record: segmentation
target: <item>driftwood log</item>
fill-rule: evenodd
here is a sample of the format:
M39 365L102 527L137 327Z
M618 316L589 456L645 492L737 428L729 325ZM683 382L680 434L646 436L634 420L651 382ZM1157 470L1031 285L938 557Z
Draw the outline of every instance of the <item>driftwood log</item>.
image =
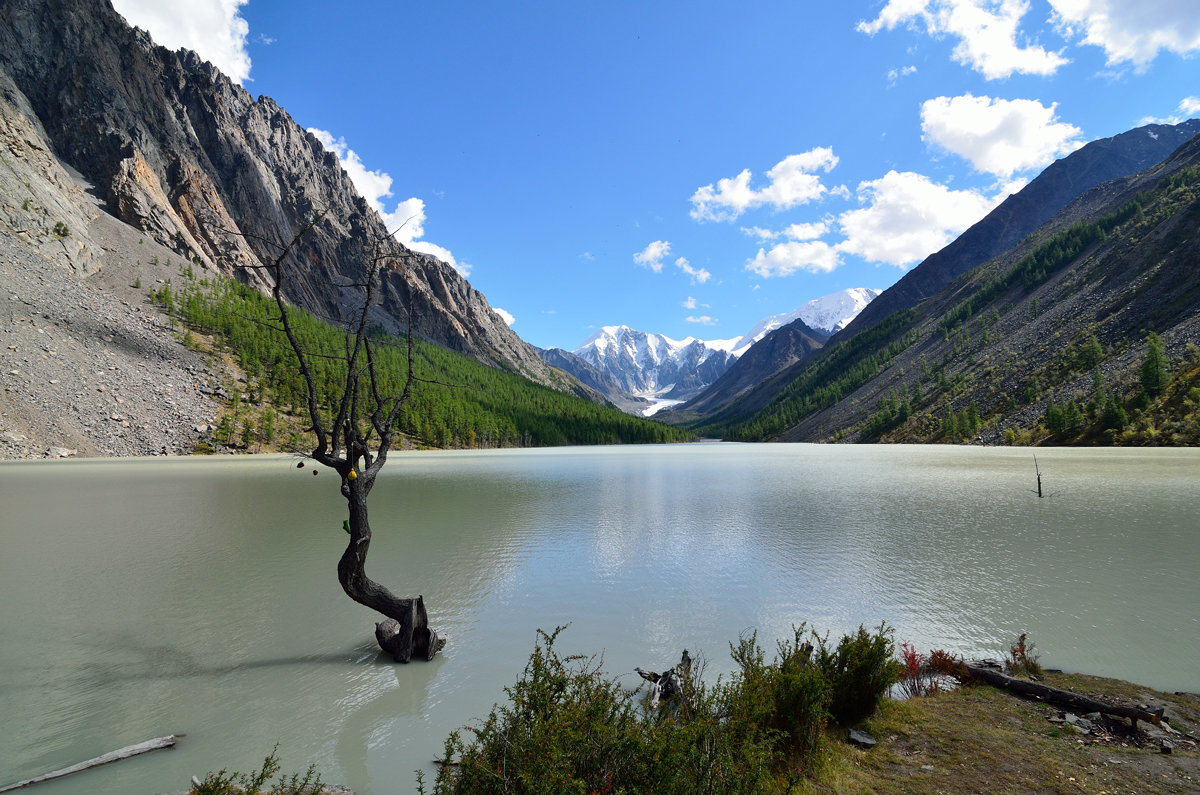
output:
M1093 712L1130 719L1132 727L1136 728L1136 721L1140 720L1157 725L1162 721L1164 711L1162 707L1152 711L1143 709L1112 704L1033 681L1011 677L981 663L976 662L963 665L969 676L1000 688L1040 698L1045 702L1084 713Z
M389 618L376 624L376 639L382 649L390 653L397 662L408 663L414 655L420 659L431 660L447 641L428 625L428 620L422 596L418 596L415 600L407 600L406 610L402 611L404 621Z
M686 648L682 654L680 664L661 673L646 670L635 666L635 671L644 679L652 683L650 706L656 709L659 704L669 700L683 692L684 684L690 675L691 659Z
M179 738L175 734L157 738L116 750L74 765L0 788L0 793L8 792L55 779L100 766L125 759L151 751L174 746Z

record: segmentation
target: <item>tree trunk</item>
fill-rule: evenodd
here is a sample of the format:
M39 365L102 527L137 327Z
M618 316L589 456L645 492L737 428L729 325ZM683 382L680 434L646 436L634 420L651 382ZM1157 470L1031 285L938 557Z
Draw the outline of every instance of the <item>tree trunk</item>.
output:
M343 479L344 489L350 509L350 540L338 564L338 577L345 593L353 600L387 616L389 620L376 624L376 637L382 649L390 653L397 662L407 663L415 656L429 661L444 645L445 641L429 625L422 596L415 599L398 597L387 588L372 580L365 572L365 563L370 544L371 534L367 511L366 494L370 487L365 476L353 480Z
M1132 707L1109 704L1068 691L1035 682L1011 677L996 670L976 664L968 663L964 667L970 676L984 681L994 686L1020 693L1037 697L1049 703L1077 710L1083 713L1094 712L1127 718L1135 725L1137 720L1142 720L1156 725L1162 720L1163 708L1153 711Z

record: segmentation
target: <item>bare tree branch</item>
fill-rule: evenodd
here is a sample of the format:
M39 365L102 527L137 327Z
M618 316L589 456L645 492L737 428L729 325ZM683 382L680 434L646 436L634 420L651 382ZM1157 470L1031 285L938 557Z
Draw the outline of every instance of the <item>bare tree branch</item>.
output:
M245 268L265 267L273 278L272 295L279 313L279 325L297 358L306 389L307 409L316 443L310 457L335 471L341 476L341 493L348 502L350 539L338 565L338 580L349 597L389 617L375 627L380 646L405 663L415 654L430 659L446 642L429 626L423 599L400 598L365 574L365 562L372 534L367 514L367 498L391 448L401 412L411 396L413 384L420 382L414 371L415 350L412 332L411 294L403 280L408 321L406 375L399 395L386 391L377 369L376 344L368 335L368 324L384 266L406 265L412 253L396 245L393 238L374 241L372 254L362 269L365 279L333 284L340 290L356 289L363 300L349 316L330 323L344 330L342 355L308 351L301 345L283 294L288 275L285 263L308 233L312 232L325 216L321 212L284 245L260 236L247 236L278 252L268 265ZM322 414L322 397L312 362L318 359L337 361L345 368L341 381L341 394L328 405L329 416Z

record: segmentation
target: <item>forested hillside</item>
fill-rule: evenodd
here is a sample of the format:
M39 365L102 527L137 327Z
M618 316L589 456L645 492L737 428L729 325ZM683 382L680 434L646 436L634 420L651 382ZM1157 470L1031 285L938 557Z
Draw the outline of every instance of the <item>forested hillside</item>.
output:
M384 344L376 364L385 382L402 386L407 372L410 348L417 380L398 426L411 445L447 448L460 448L674 442L692 439L690 432L632 416L534 383L518 375L483 365L472 359L416 339L389 337L380 328L374 336ZM188 267L180 284L166 283L151 296L184 324L183 342L194 348L206 344L198 335L211 335L218 348L230 352L246 376L246 382L228 387L228 408L214 434L214 442L234 446L279 445L287 449L305 449L297 418L304 410L306 389L294 354L277 325L277 310L271 298L228 278L199 277ZM323 407L329 405L342 388L336 365L344 349L346 333L302 310L292 309L290 318L306 351L310 351Z
M692 428L703 434L748 441L870 441L1031 443L1200 444L1200 276L1195 267L1200 255L1200 146L1194 140L1165 162L1136 176L1103 185L1084 195L1013 250L962 275L939 294L913 308L895 312L872 327L830 347L817 360L799 364L765 387L778 392L761 411L739 413L737 404Z

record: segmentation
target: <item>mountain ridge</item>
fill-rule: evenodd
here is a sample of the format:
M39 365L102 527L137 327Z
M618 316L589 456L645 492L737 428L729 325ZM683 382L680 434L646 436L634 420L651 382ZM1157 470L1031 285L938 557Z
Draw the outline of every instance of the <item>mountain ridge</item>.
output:
M820 355L796 365L740 406L730 402L692 428L744 440L811 441L976 441L984 443L1200 443L1200 416L1187 396L1200 382L1200 287L1200 275L1193 266L1200 253L1200 138L1194 136L1165 160L1145 170L1088 189L1011 250L957 276L948 286L915 306L897 310L872 327L831 343ZM1139 372L1150 345L1148 331L1158 332L1172 365L1170 387L1163 394L1142 392Z
M766 370L756 385L743 380L739 389L700 395L681 407L679 414L663 416L667 421L708 424L716 428L766 407L810 364L818 361L826 352L867 332L896 314L931 299L965 273L1012 248L984 257L986 253L1002 246L1039 219L1046 219L1017 240L1017 245L1051 222L1057 212L1070 219L1081 197L1113 191L1116 182L1135 173L1126 170L1162 154L1147 169L1170 158L1180 147L1170 148L1172 142L1189 142L1200 129L1200 120L1190 120L1177 125L1148 125L1091 143L1051 165L1026 186L937 253L932 254L873 301L841 331L834 335L822 349L810 350L800 358L786 359ZM1115 180L1096 182L1100 175L1119 174ZM1049 208L1039 206L1044 197L1049 197ZM1066 201L1063 195L1077 192Z
M787 324L800 323L796 331L804 337L803 347L817 347L832 334L844 327L881 291L871 288L849 288L808 302L789 312L764 318L745 334L729 339L703 340L690 336L678 341L665 335L635 330L624 324L602 326L572 352L555 349L541 352L543 359L565 370L627 410L655 410L665 404L676 404L690 400L707 390L730 370L736 368L758 342ZM787 356L777 347L771 348L781 357ZM818 327L805 325L802 317ZM760 363L761 355L751 360Z
M253 97L191 51L173 52L154 44L146 32L132 28L103 0L12 0L0 7L0 70L21 99L10 106L30 110L50 149L94 185L104 209L205 270L236 275L261 289L267 285L261 264L275 257L274 241L290 237L317 213L322 219L288 258L293 275L285 291L289 301L334 320L345 315L357 296L352 288L329 289L330 285L349 285L374 254L372 244L379 240L400 251L399 265L385 267L380 306L371 321L396 334L408 330L449 349L564 390L585 392L576 381L546 365L492 310L486 299L445 262L406 250L392 240L379 217L358 194L336 158L268 96ZM87 245L85 228L78 228L74 239Z
M1084 193L1106 182L1136 173L1163 161L1200 130L1200 120L1193 119L1176 125L1151 124L1141 126L1117 135L1095 140L1051 164L1022 189L1008 198L946 246L929 256L902 277L843 331L843 338L865 330L896 310L910 307L937 293L962 273L1009 250Z

